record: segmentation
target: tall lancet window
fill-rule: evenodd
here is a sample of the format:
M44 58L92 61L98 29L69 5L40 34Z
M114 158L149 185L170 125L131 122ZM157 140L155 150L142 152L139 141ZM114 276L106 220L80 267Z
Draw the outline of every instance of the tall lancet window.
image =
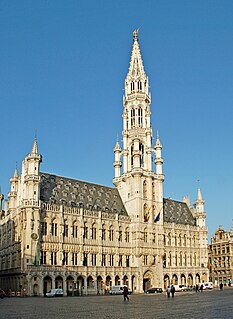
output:
M138 83L138 91L142 91L142 82L140 80Z
M144 163L144 146L141 142L139 145L139 151L141 152L140 161L140 167L142 167Z
M131 167L133 167L133 156L134 146L132 143L131 150Z
M134 82L131 82L131 92L133 92L135 88L135 86Z
M135 109L131 109L131 126L134 127L135 125Z
M143 125L143 111L140 107L138 110L138 124L141 128Z
M143 198L145 198L146 200L147 196L147 183L145 180L143 183Z

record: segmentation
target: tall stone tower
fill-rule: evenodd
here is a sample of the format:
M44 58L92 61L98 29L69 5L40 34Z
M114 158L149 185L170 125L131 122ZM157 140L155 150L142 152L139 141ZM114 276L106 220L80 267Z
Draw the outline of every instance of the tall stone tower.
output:
M161 153L162 147L158 135L153 149L152 144L151 111L151 99L149 91L149 83L148 78L145 72L139 46L138 37L138 30L133 31L133 44L129 70L125 80L125 95L123 99L124 103L123 118L123 129L122 133L123 139L123 150L117 141L114 149L115 157L114 168L115 166L115 177L113 181L115 185L118 189L127 211L135 223L145 223L143 222L153 223L154 219L159 213L159 222L162 223L163 219L163 184L164 178L162 170L162 165L163 161ZM156 174L153 170L153 153L155 156ZM121 168L123 160L123 170Z

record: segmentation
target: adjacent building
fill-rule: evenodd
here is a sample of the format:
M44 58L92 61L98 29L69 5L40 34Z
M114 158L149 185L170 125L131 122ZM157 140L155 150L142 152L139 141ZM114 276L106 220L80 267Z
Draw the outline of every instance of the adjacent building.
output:
M166 288L170 283L191 285L208 280L208 249L206 217L202 195L199 188L196 202L191 207L188 196L182 201L164 198L163 191L164 176L163 171L162 145L158 134L155 142L152 146L151 99L149 88L149 80L145 72L139 46L137 29L133 34L133 45L129 69L125 81L125 94L123 98L123 114L122 145L117 141L114 148L114 188L42 172L41 167L42 158L35 138L31 152L23 159L21 173L16 169L10 181L11 188L4 206L1 210L0 229L0 286L4 289L18 290L24 287L29 295L43 295L51 288L62 287L65 295L98 294L107 293L111 286L118 284L126 284L135 292L142 292L152 286Z
M210 281L212 281L215 286L219 286L221 283L225 286L228 285L232 286L233 272L233 223L230 232L225 231L221 225L211 239L211 243L209 246L209 263L210 277Z

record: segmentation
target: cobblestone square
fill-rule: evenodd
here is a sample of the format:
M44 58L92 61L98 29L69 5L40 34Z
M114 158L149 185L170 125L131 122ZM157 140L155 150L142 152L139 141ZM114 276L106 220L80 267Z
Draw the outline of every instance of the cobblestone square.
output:
M154 318L158 319L169 318L179 319L188 318L194 318L229 319L233 318L233 289L226 289L222 291L215 289L212 291L205 291L202 293L189 292L183 293L176 293L174 299L168 299L164 293L156 295L152 294L146 295L141 294L135 295L130 295L130 302L124 302L122 296L105 296L73 297L53 298L33 297L19 298L21 297L7 298L0 300L0 318L9 319L26 319L30 318L39 319L71 319L76 318L85 319L89 318L104 319L111 318L115 319L132 318L137 319Z

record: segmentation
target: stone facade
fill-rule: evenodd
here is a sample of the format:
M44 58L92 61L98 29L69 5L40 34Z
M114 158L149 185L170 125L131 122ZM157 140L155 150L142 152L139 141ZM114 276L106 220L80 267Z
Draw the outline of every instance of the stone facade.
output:
M154 147L152 143L151 110L151 99L149 89L149 81L144 69L138 41L138 33L135 29L133 36L133 45L129 70L125 80L125 89L123 117L123 146L117 140L114 150L114 163L115 175L113 181L115 187L108 187L41 172L42 157L38 151L37 139L35 139L30 154L26 156L22 163L22 172L19 176L17 168L10 180L11 188L4 206L1 210L0 231L0 286L5 289L19 290L26 287L28 295L43 295L51 288L62 287L65 295L99 294L108 292L112 285L126 284L135 292L142 292L152 286L166 288L170 283L192 285L203 280L208 281L208 250L206 218L202 196L199 188L196 202L191 206L187 197L182 202L163 198L163 184L164 180L163 169L162 146L158 133Z
M211 243L209 246L209 263L210 277L210 281L212 281L215 286L219 286L221 283L226 286L227 285L232 285L233 273L233 224L230 232L225 231L221 225L211 239Z

